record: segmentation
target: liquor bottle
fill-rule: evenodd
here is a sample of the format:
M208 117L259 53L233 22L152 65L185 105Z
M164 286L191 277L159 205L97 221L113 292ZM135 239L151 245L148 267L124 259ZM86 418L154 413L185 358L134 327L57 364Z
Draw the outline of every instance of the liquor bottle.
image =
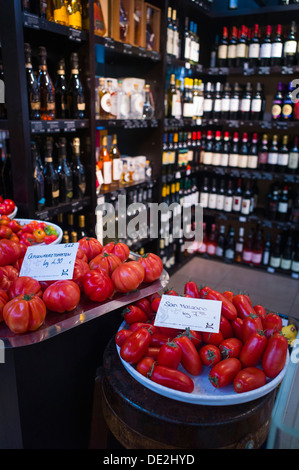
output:
M272 28L269 24L266 29L266 34L262 43L261 42L260 55L260 66L264 67L266 66L270 66L271 62L271 45L272 47L271 38L271 32Z
M230 180L229 179L226 192L224 200L224 212L228 212L228 213L232 212L233 196L234 192L233 189L232 181Z
M101 148L99 158L101 165L102 169L103 181L103 187L102 185L103 190L107 190L110 188L112 181L112 164L110 156L107 147L107 136L103 136L102 139L101 144Z
M243 25L240 31L239 32L236 51L236 67L243 67L244 64L247 57L247 30L246 26Z
M81 214L80 214L78 218L78 229L77 234L78 232L78 238L79 240L87 236L89 236L88 235L85 224L85 215Z
M227 63L228 67L235 67L236 63L236 59L237 39L237 28L234 26L232 29L231 35L228 46L227 55Z
M232 227L230 227L228 234L225 241L224 258L227 261L231 262L234 260L235 256L235 229Z
M282 110L281 114L282 120L291 120L293 115L293 105L294 105L292 93L294 88L293 87L292 82L290 82L286 93L283 98L282 106Z
M250 118L251 103L252 97L252 88L251 83L248 82L246 85L245 91L241 99L240 108L240 119L243 120L249 120Z
M278 157L278 136L276 135L274 135L272 139L272 143L270 148L269 148L267 164L267 170L270 171L276 171L277 167Z
M47 138L46 145L46 149L44 171L44 185L45 207L53 207L59 204L59 181L57 172L53 164L53 145L52 138Z
M132 119L142 119L144 99L139 87L138 83L134 83L133 88L133 90L130 96L130 112L129 117Z
M86 176L84 167L81 161L80 150L80 140L77 136L73 139L72 146L73 151L72 160L72 168L73 190L73 195L74 199L81 199L85 196L86 192Z
M207 240L206 250L209 255L211 256L215 256L216 254L217 244L216 225L214 224L212 224L210 233Z
M252 98L251 105L251 110L250 119L254 121L261 120L263 119L264 100L263 89L261 83L257 82L256 89L255 93Z
M227 65L228 44L228 29L225 25L223 28L223 33L218 46L218 57L217 64L218 62L218 67L226 67Z
M216 209L217 191L216 179L214 177L212 180L212 184L208 194L208 208L213 210Z
M235 249L235 261L239 263L242 262L242 258L244 246L244 227L240 227L239 229L239 233L238 238L236 242Z
M187 17L185 17L185 21L184 40L184 46L183 57L185 60L189 60L190 58L191 42L191 38L189 24L189 18Z
M101 77L99 80L99 115L100 119L110 119L111 117L112 103L110 91L107 88L105 82L105 78Z
M224 134L220 158L220 162L219 166L226 167L227 167L229 162L230 146L230 141L229 132L225 130Z
M193 90L194 88L193 95L193 106L194 112L193 110L194 115L197 119L201 119L203 115L203 110L204 98L202 90L202 84L201 80L195 79L194 81L194 85ZM178 89L176 85L177 90L178 92Z
M248 164L248 135L247 133L243 133L242 140L242 142L239 149L238 163L238 167L241 168L247 168Z
M206 176L204 179L203 185L200 191L200 199L199 201L203 208L208 208L209 196L209 184L208 179Z
M299 151L298 144L299 140L298 136L295 136L293 146L291 150L290 149L288 164L288 172L292 173L296 173L298 169L299 159Z
M101 4L101 0L94 0L94 34L100 36L105 36L107 29L105 23L102 9Z
M283 50L283 64L286 66L293 66L295 63L296 56L297 50L296 27L296 22L292 21L289 33L287 37L285 39Z
M213 135L212 131L208 131L207 134L204 151L203 154L202 163L205 165L210 165L212 164L213 152Z
M258 153L258 165L261 170L265 170L267 169L268 159L268 137L265 133L262 138L262 143L260 146Z
M75 29L80 30L82 30L82 7L81 0L67 0L68 20L68 26Z
M238 178L238 181L236 190L234 191L232 205L232 212L238 213L241 211L242 203L242 197L243 193L242 186L242 182L241 178Z
M269 264L271 248L271 234L270 231L267 235L266 241L264 247L263 254L262 263L264 266L268 266Z
M271 252L270 257L269 265L270 267L275 269L280 267L281 261L281 234L277 234L276 239Z
M236 167L238 166L239 154L239 136L238 132L234 132L232 145L231 146L228 165L231 167Z
M117 146L117 136L115 133L112 137L112 144L110 150L110 158L112 162L112 183L119 183L121 175L122 170L121 165L121 155L119 150Z
M51 120L55 119L55 90L47 68L47 52L45 47L39 47L39 64L38 85L40 92L40 114L41 120Z
M214 44L211 52L210 63L210 67L212 68L216 67L217 63L218 51L219 37L217 34L215 38L215 42Z
M296 274L297 276L299 273L299 243L298 241L297 245L296 249L295 249L291 265L291 269L292 273Z
M254 266L258 266L262 264L263 254L263 237L261 229L258 229L253 242L252 251L252 263Z
M241 208L241 211L240 211L242 215L249 215L251 211L252 203L252 198L251 185L250 180L247 180L245 188L245 191L243 192Z
M69 117L75 119L84 119L86 106L84 89L81 82L79 75L79 61L77 53L71 53L71 75L68 86L67 93L68 107Z
M124 7L123 2L120 0L119 5L119 37L120 41L125 42L127 41L128 32L129 26L129 22L126 11ZM149 9L147 9L147 14L148 16Z
M59 183L59 202L64 203L71 202L73 198L73 184L72 173L67 160L66 142L66 138L62 137L59 139L58 160L58 166L57 171Z
M171 73L170 79L170 83L167 92L167 117L176 117L176 98L177 92L175 84L175 75Z
M230 104L231 94L231 87L229 83L225 83L223 92L221 98L221 118L227 120L229 117Z
M64 25L68 25L68 15L67 8L66 4L64 0L53 0L53 18L54 22Z
M283 247L281 259L280 268L285 271L289 271L291 270L292 262L292 253L293 243L292 236L288 235L286 242Z
M225 226L223 225L221 225L219 230L219 234L217 240L216 252L216 256L220 258L223 258L224 254L225 234Z
M269 215L269 219L271 220L275 220L277 219L277 215L279 200L279 192L277 187L275 185L273 189L270 193L269 208L268 207Z
M282 63L283 48L282 33L282 27L280 23L279 25L278 23L275 37L273 39L271 46L271 65L274 66L280 66Z
M153 97L151 91L150 85L146 84L144 87L144 98L143 109L143 113L142 115L143 119L149 119L153 118L155 110L155 107Z
M288 220L289 210L289 201L288 188L286 184L283 188L279 197L278 205L277 210L277 219L280 221L284 222Z
M180 52L179 33L178 28L177 17L177 13L175 9L173 9L172 14L173 33L173 37L172 54L175 58L179 58Z
M64 119L68 117L67 108L67 87L65 75L65 63L64 59L61 59L58 66L57 75L55 86L55 99L56 113L56 117L60 119Z
M279 82L278 85L278 89L276 94L273 100L272 105L272 120L280 120L282 115L283 94L283 86L281 82Z
M223 209L224 211L225 195L225 184L223 178L220 182L220 185L217 193L216 202L216 210L222 211Z
M214 98L213 105L213 110L212 114L214 119L220 119L221 117L222 96L222 86L220 82L217 82L215 88Z
M173 33L172 14L172 8L170 7L168 7L167 26L167 36L166 47L166 51L168 54L172 54L173 48Z
M235 83L234 86L233 92L231 96L230 103L229 119L232 120L236 120L239 118L240 100L240 87L238 83Z
M38 152L37 147L35 142L31 142L31 151L33 163L33 178L34 192L35 210L40 211L45 207L44 184L43 168L41 167Z
M25 43L25 62L26 72L27 88L28 96L29 116L31 120L36 120L40 119L40 95L39 88L37 80L33 71L31 59L31 47L29 43Z
M288 139L288 135L284 135L282 141L282 143L279 149L278 157L277 162L277 171L282 173L287 171L289 159Z
M258 65L259 64L260 52L260 36L259 25L255 24L251 39L249 45L248 54L250 68Z
M222 150L222 146L221 131L217 131L216 130L215 137L212 149L212 160L211 164L215 166L220 166Z
M206 119L210 119L212 118L213 102L212 84L211 82L207 82L205 86L204 100L203 113L203 117Z
M247 164L248 168L255 169L258 167L258 137L257 133L253 133L251 143L248 150L248 159Z
M245 237L243 252L242 257L242 261L247 264L250 264L252 261L253 241L253 234L252 229L251 229L248 234L246 239Z

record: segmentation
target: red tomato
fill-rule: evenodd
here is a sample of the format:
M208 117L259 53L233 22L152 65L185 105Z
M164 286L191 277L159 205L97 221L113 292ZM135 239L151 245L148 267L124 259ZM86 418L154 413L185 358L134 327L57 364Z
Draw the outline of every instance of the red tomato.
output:
M186 330L182 332L182 335L184 335L188 337L195 346L197 350L201 345L203 341L202 333L200 331L190 330L190 328L186 328ZM178 330L176 330L177 332L178 335ZM175 329L172 330L175 331Z
M84 251L79 247L77 251L76 258L77 259L81 259L87 263L88 263L88 259Z
M12 264L20 257L21 257L21 248L19 244L13 241L5 239L1 239L3 240L0 240L0 266L6 266Z
M221 361L221 356L220 351L218 347L212 344L205 344L199 351L199 352L202 362L205 366L212 367L216 364Z
M222 359L226 359L232 357L239 358L240 353L243 346L243 345L242 341L237 338L233 337L231 338L225 339L219 346L219 351L220 349Z
M9 240L11 240L17 243L20 241L19 237L14 233L13 233L9 236Z
M52 311L60 313L67 312L71 311L75 309L79 303L80 299L80 288L76 283L71 280L59 280L50 285L43 293L43 299L45 303L47 308Z
M234 389L237 393L242 393L251 391L261 387L265 385L267 380L265 373L261 369L254 367L249 367L243 369L238 373L234 379L233 385Z
M226 386L232 383L234 379L237 374L242 368L241 362L236 358L229 358L221 361L214 365L209 374L208 378L213 386L216 388L221 388Z
M120 265L120 266L116 268L112 274L111 278L115 287L118 292L127 293L137 289L143 281L144 277L144 270L143 266L139 263L135 261L130 261Z
M243 346L242 350L241 350L239 358L241 362L243 367L256 366L261 360L263 356L265 349L267 345L267 339L265 335L262 331L258 331L260 332L253 333L247 340Z
M110 242L104 246L103 251L105 253L110 253L116 255L121 261L123 264L128 259L130 254L130 250L128 246L124 243L120 242L116 243L117 242Z
M15 202L12 200L8 198L6 198L5 200L4 198L3 204L4 204L8 207L10 211L9 210L9 214L13 212L15 208Z
M165 295L169 295L178 296L178 294L175 290L171 289L164 292Z
M149 283L150 283L160 278L161 275L163 270L163 265L162 261L160 257L152 253L148 253L141 256L138 260L138 262L143 266L145 274L144 275L144 282Z
M167 335L161 332L153 333L153 334L151 338L150 345L152 347L158 347L160 348L163 344L168 342L171 338Z
M226 297L231 303L234 296L234 293L231 291L225 291L221 294L225 297Z
M225 297L220 293L214 290L209 290L205 298L208 300L215 300L220 301L222 302L221 313L224 316L229 320L234 320L237 316L237 311L235 307L232 302L231 302Z
M27 276L21 276L14 280L10 286L8 292L9 298L11 299L18 296L23 295L35 295L39 297L42 297L42 291L40 283L36 280L31 277Z
M144 311L144 312L150 320L153 318L154 314L153 309L152 311L151 305L149 299L145 298L144 298L134 302L134 305L138 307L142 310Z
M155 297L151 303L151 307L154 313L156 313L158 310L159 305L161 301L161 297L156 297L156 299Z
M57 235L53 234L49 235L45 235L44 240L43 240L46 245L48 245L52 243L57 239Z
M213 290L210 287L206 286L205 286L201 288L199 292L199 295L201 299L205 299L207 294L210 290Z
M4 321L3 320L3 309L5 305L9 300L9 299L8 295L6 291L2 289L0 289L0 322Z
M184 289L184 294L187 295L188 295L193 298L200 298L200 296L198 288L195 282L191 281L190 281L186 283Z
M44 322L46 315L46 306L41 298L33 295L23 295L16 297L6 303L3 309L3 319L11 331L18 334L37 330Z
M185 370L192 375L197 376L202 372L202 363L199 354L191 340L187 336L183 335L173 339L179 345L182 350L182 354L181 363Z
M118 331L115 336L115 341L118 346L121 347L123 343L124 343L127 338L133 334L133 331L125 329L122 329Z
M153 357L151 358L157 359L161 348L159 347L152 347L150 346L147 351L146 354L146 356Z
M266 311L264 307L260 305L255 305L254 307L255 313L261 317L263 321L267 314Z
M41 286L42 291L44 292L46 289L48 287L55 282L57 281L53 280L51 281L39 281Z
M288 347L288 342L286 338L280 333L275 333L270 337L262 359L262 367L267 377L271 379L275 378L279 374L283 368L285 364L287 355Z
M151 335L149 331L145 328L141 328L128 337L121 347L120 351L120 355L122 359L131 364L137 364L146 353L150 344L151 340Z
M3 215L7 215L11 213L13 211L11 211L9 206L4 204L4 202L2 203L0 203L0 214Z
M168 367L173 369L177 369L181 361L182 355L182 349L176 342L172 341L166 343L161 346L159 354L157 359L157 363L160 365Z
M235 336L242 341L243 341L243 319L242 319L239 317L238 317L230 323L233 329L234 333Z
M182 333L182 330L177 329L173 328L163 327L159 327L160 332L169 337L169 338L173 338L179 334Z
M102 253L93 258L89 263L89 268L92 269L100 269L104 271L107 275L111 277L112 274L115 269L123 263L121 261L115 254Z
M114 287L112 282L110 278L104 271L98 270L91 270L85 274L83 282L83 288L84 292L91 301L98 302L102 302L106 300L112 296L114 292Z
M243 319L247 316L251 314L255 314L255 311L251 303L248 299L248 296L247 296L243 294L239 294L233 297L233 303L236 308L239 317Z
M8 265L9 266L4 266L0 267L0 288L8 292L9 289L12 283L19 277L19 273L17 269L12 266Z
M231 323L227 318L222 315L221 314L220 323L220 331L222 334L224 338L224 339L233 337L234 335L233 329Z
M130 324L129 329L129 330L134 331L136 331L141 328L147 328L150 332L152 334L159 333L160 331L158 327L149 323L138 322Z
M280 316L276 314L272 313L269 313L263 320L263 327L266 333L267 338L268 338L273 334L277 332L280 332L282 328L282 320Z
M88 263L83 260L84 259L76 258L75 261L74 267L72 280L78 285L81 291L83 291L83 285L85 277L86 274L90 271Z
M155 365L151 374L150 379L154 382L169 388L188 393L192 393L194 389L194 384L191 378L186 374L180 371L163 366Z
M137 363L136 368L136 370L141 374L146 377L147 377L149 373L150 373L155 362L155 360L153 357L145 356Z
M218 333L215 333L203 332L202 337L203 335L203 340L205 344L213 344L217 346L219 346L224 339L223 335L220 330Z
M9 219L8 227L13 231L11 232L17 233L20 229L21 231L21 224L19 222L14 219L10 220Z
M28 232L22 232L21 236L20 237L20 242L28 246L31 246L35 244L35 238L33 234ZM45 239L44 241L46 242Z
M243 319L243 342L245 343L250 336L252 334L256 332L264 330L263 329L262 321L261 319L258 315L254 314L250 314Z
M103 247L101 243L95 238L91 237L84 237L79 240L79 248L84 252L87 257L88 262L90 261L98 255L103 252Z
M145 323L149 320L147 316L140 308L133 305L128 305L122 312L125 322L129 325L133 324L134 323L141 322Z
M13 233L11 229L8 226L4 225L0 225L0 238L6 238L6 239L10 238L10 237Z

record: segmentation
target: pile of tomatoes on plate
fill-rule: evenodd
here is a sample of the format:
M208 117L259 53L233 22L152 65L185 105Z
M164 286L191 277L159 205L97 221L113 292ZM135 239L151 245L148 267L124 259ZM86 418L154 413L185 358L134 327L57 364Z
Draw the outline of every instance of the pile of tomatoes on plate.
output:
M11 219L5 215L0 216L0 239L8 239L25 245L30 246L42 243L49 244L53 243L58 237L58 234L56 230L53 226L41 221L35 220L29 221L25 224L21 224L17 219Z
M4 215L8 216L8 215L12 214L16 207L15 203L12 199L6 198L4 200L2 196L0 196L0 215Z
M201 299L214 300L222 302L219 332L214 333L194 331L187 329L183 331L169 328L155 326L155 317L162 296L158 293L127 306L124 312L125 326L117 332L115 339L121 358L132 366L146 378L166 387L191 394L194 390L194 383L192 377L200 376L204 367L210 368L208 378L213 387L220 388L232 385L235 393L243 393L262 387L281 372L286 362L288 347L288 341L282 333L282 318L274 313L267 313L264 307L260 305L253 306L249 296L228 291L221 293L207 286L200 288L192 281L185 283L184 296ZM179 295L175 290L163 292L168 295Z
M103 246L96 238L84 237L79 241L79 246L76 257L72 280L42 281L40 282L28 276L19 276L27 246L9 239L0 239L0 322L4 321L13 333L19 334L37 330L44 322L48 311L63 313L72 312L78 305L82 295L86 296L94 302L101 302L111 299L117 292L122 294L132 292L139 288L141 283L151 283L160 277L163 270L162 260L156 255L152 253L145 254L136 261L129 261L130 250L126 244L112 242Z

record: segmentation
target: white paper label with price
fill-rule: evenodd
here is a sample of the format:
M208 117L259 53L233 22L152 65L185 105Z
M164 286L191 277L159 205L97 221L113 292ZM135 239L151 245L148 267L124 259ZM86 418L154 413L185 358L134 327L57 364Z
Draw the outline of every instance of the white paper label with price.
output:
M73 275L75 261L79 245L79 243L71 243L65 244L32 246L28 247L21 267L20 276L29 276L39 281L48 281L72 279Z
M154 323L157 326L179 329L184 329L189 328L196 331L215 333L219 333L222 303L221 301L198 299L186 297L166 295L162 295L161 299Z

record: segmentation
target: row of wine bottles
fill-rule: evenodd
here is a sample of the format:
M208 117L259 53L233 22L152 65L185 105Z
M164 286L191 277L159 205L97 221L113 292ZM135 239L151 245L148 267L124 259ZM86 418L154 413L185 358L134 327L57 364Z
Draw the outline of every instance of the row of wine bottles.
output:
M181 58L192 63L198 63L200 55L200 42L198 34L198 25L187 17L185 19L185 29L183 35L179 19L177 17L177 10L168 6L168 16L166 40L166 52L176 58Z
M60 137L58 142L54 142L53 137L47 137L42 150L36 142L32 141L31 146L33 162L33 173L36 210L40 211L46 207L54 207L61 203L67 203L77 199L81 199L86 195L87 181L85 169L81 161L80 140L78 137L73 138L72 145L72 155L68 155L67 141L65 137ZM54 156L54 145L58 144L58 154L56 159ZM42 159L41 152L45 153Z
M269 24L262 33L261 27L256 23L252 29L243 24L240 30L234 26L229 33L228 26L224 26L221 35L216 37L215 45L211 57L210 65L213 67L217 66L222 67L242 67L246 61L251 66L271 66L280 65L291 66L297 63L298 59L298 40L296 36L296 22L294 20L284 33L281 23L274 28ZM274 29L274 34L271 33Z
M33 71L31 45L25 42L25 61L30 119L35 120L45 120L64 119L68 118L75 119L83 119L85 116L86 105L85 98L85 92L79 74L79 60L77 52L72 53L70 59L70 76L68 80L66 78L66 68L65 59L61 59L58 64L55 85L48 71L47 60L47 49L41 45L38 49L39 68L37 72Z

